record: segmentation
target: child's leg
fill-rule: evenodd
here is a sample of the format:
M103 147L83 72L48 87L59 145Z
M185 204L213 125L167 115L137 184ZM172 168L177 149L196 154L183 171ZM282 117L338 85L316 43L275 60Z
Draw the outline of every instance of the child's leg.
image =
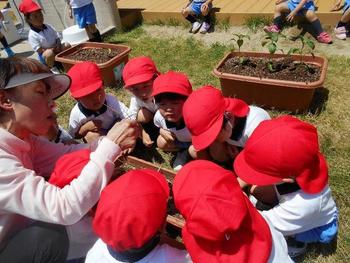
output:
M199 32L202 33L207 33L210 28L211 24L211 12L212 6L210 3L210 5L203 9L203 5L204 6L203 4L201 10L201 14L204 18L204 21L201 28Z
M42 54L42 56L44 60L46 65L50 68L52 68L54 65L55 59L55 55L56 55L52 49L49 49L45 50Z
M321 25L320 21L313 10L307 10L305 14L306 19L310 22L312 27L314 30L317 37L317 40L322 43L330 44L332 41L331 37L329 36L327 32L325 32Z
M265 26L264 29L265 32L270 32L277 33L281 31L282 30L285 13L286 14L290 12L287 2L282 2L275 5L274 16L273 25L269 26Z
M88 35L90 41L97 42L102 42L102 38L100 33L96 26L96 24L89 24L87 25L86 25L85 29Z
M196 22L197 21L195 16L193 12L192 13L191 5L188 6L182 10L182 14L186 20L187 20L192 24Z

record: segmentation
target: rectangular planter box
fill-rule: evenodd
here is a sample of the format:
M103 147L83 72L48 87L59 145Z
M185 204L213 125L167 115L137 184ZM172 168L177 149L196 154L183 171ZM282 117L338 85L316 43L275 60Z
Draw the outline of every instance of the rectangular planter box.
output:
M238 52L233 52L226 55L213 70L213 74L220 79L221 87L224 96L229 97L236 97L243 100L249 104L255 104L266 108L301 112L307 110L309 107L313 97L315 89L323 86L325 79L328 63L326 59L322 57L303 56L303 61L309 63L315 64L321 67L321 75L318 81L308 83L253 77L241 75L224 73L217 71L227 59L238 56ZM247 57L266 57L271 56L274 58L279 58L287 56L279 53L271 55L267 53L247 52L241 52L240 55ZM293 60L300 61L300 56L298 55L292 55Z
M121 73L124 66L128 60L128 55L131 51L130 47L124 45L105 43L86 42L74 46L56 55L55 60L62 63L65 70L68 71L71 67L77 63L82 62L66 58L66 57L82 49L95 48L104 48L121 51L121 53L104 63L97 64L101 71L102 76L104 83L104 85L108 86L112 86L116 84L121 78Z

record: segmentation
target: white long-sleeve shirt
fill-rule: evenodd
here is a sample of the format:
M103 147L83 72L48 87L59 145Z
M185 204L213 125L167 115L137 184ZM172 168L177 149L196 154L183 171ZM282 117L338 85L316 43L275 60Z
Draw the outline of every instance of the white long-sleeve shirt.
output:
M44 178L50 175L57 159L64 154L88 146L84 145L70 145L56 144L39 137L31 136L26 140L22 140L0 127L0 249L5 245L8 238L35 220L64 225L72 225L78 222L98 200L101 192L111 177L114 167L113 161L121 151L119 147L107 138L101 139L98 145L90 145L92 152L88 163L83 169L80 176L69 185L61 189L48 183ZM68 226L68 233L75 235L71 231ZM91 226L89 225L87 231L91 232Z

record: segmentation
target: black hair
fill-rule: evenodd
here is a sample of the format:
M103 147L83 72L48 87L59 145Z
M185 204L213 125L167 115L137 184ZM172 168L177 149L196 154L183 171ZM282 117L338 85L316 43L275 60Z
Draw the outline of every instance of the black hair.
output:
M186 100L187 98L187 96L176 93L164 92L166 93L161 93L155 96L154 98L156 103L160 103L163 100L175 100L173 101L180 100Z

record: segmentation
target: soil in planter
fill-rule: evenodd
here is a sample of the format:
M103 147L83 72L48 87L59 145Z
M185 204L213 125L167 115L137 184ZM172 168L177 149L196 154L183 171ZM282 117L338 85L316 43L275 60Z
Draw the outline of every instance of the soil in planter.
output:
M316 81L320 79L321 69L319 66L312 64L306 64L295 61L291 58L275 58L271 60L267 58L245 57L234 57L226 60L222 66L218 70L223 73L235 74L240 75L262 78L275 79L299 82L305 82L307 83ZM269 68L268 63L272 63Z
M91 61L96 63L97 64L105 63L116 56L121 53L121 51L117 49L101 48L83 48L73 53L66 56L64 57L66 58L77 61Z

